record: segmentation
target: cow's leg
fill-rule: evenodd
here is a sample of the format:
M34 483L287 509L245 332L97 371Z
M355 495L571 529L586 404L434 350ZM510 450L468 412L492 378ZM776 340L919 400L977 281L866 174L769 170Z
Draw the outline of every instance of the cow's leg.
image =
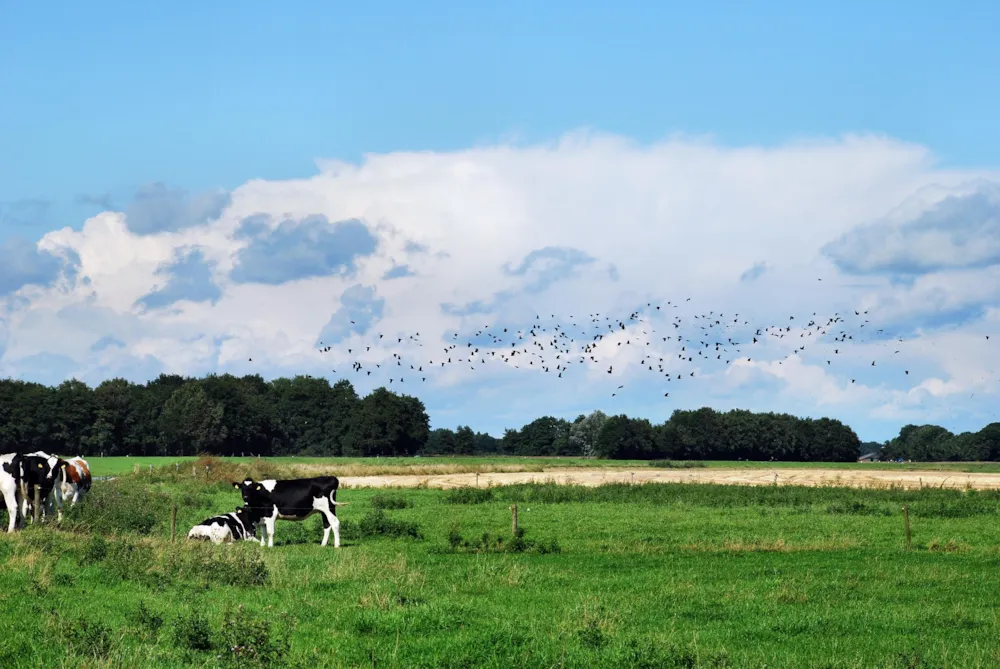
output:
M16 493L14 493L4 490L3 496L9 516L7 533L11 533L14 532L18 516L18 506Z
M277 513L275 515L264 519L267 538L267 547L273 547L275 523ZM263 538L261 545L264 545Z
M29 502L29 494L31 487L22 481L20 484L20 502L19 507L20 521L22 525L26 523L29 516L28 510Z
M334 536L334 547L339 549L340 543L339 520L336 515L332 510L329 501L325 497L314 501L314 507L323 516L324 534L321 546L327 546L330 533L332 529Z
M57 517L57 522L61 523L63 516L62 508L63 506L63 494L58 485L56 487L53 491L51 496L53 499L54 503L58 510Z

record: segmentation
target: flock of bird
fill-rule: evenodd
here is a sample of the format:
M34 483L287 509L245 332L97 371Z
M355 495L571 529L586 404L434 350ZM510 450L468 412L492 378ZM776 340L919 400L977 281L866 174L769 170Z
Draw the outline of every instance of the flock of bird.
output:
M784 322L756 323L741 313L690 310L691 297L679 302L651 303L621 314L599 313L564 317L536 314L533 321L516 325L493 322L471 331L447 333L441 343L424 339L419 332L387 334L375 332L334 345L320 343L320 353L336 352L339 361L346 360L351 374L360 377L375 376L393 386L426 383L434 374L460 367L473 371L492 365L535 371L562 379L574 378L577 367L613 376L634 364L663 381L663 398L693 378L709 375L728 366L749 364L756 360L784 364L791 356L823 360L828 367L848 360L853 367L861 367L860 354L872 356L870 367L879 366L878 356L889 350L898 355L907 340L871 323L868 310L855 309L824 315L788 316ZM614 398L626 387L619 380L609 390ZM888 361L893 370L908 378L910 369L895 369L894 361Z

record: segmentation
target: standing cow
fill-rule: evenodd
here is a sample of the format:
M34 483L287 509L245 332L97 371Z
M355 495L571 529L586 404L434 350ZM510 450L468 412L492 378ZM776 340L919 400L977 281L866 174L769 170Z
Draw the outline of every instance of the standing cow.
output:
M40 494L42 519L44 520L45 507L51 493L56 484L60 471L60 466L63 461L59 458L41 451L23 454L21 465L21 475L18 485L21 497L20 502L20 511L23 520L29 517L29 505L33 506L34 500L34 489L38 487Z
M20 481L22 476L23 458L21 454L11 454L0 455L0 493L3 497L8 514L8 533L13 533L18 523L20 503Z
M334 547L340 547L340 522L336 515L336 506L344 504L337 502L335 498L339 484L337 477L331 476L300 479L284 480L265 480L256 482L251 479L232 483L233 487L241 491L245 505L262 513L267 535L267 546L273 546L275 520L280 519L300 521L315 513L320 513L323 518L324 533L321 545L326 546L332 529L334 536ZM263 535L260 544L264 545Z
M62 520L62 509L64 500L68 500L70 506L74 506L83 499L91 487L92 479L88 463L80 456L60 462L58 480L54 490L54 500L58 508L58 521Z

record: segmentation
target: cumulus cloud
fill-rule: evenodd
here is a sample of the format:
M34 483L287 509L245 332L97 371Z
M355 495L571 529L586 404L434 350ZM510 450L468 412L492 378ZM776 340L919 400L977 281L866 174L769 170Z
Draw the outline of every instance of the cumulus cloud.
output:
M328 345L342 342L352 334L363 335L369 331L374 323L382 317L385 303L384 298L377 298L375 287L356 284L344 291L340 298L340 306L320 332L318 345Z
M124 211L128 226L134 233L142 235L178 231L190 227L202 225L217 219L230 203L230 194L222 191L209 191L192 195L181 189L170 189L165 184L157 182L141 187Z
M312 215L298 221L286 219L273 228L260 215L245 219L236 232L236 240L249 240L249 244L240 251L231 275L232 280L239 283L260 283L277 285L296 280L339 274L350 277L356 272L358 258L372 254L377 247L377 239L363 222L353 219L331 224L324 215Z
M823 251L845 272L864 273L922 274L947 269L991 266L1000 264L1000 183L982 180L964 184L954 190L931 189L919 194L883 220L853 229L823 247Z
M215 302L221 297L221 291L213 279L213 263L207 262L201 249L180 249L175 260L156 269L155 274L166 278L166 282L138 300L137 304L149 309L156 309L172 305L182 300L197 302Z
M571 417L597 407L665 419L673 409L708 405L832 414L873 433L896 430L904 411L938 412L956 422L995 405L996 377L991 385L948 361L951 331L985 340L1000 303L994 207L999 174L938 168L926 148L868 135L771 147L728 147L680 138L644 146L611 136L573 134L543 145L480 147L463 151L369 155L360 165L326 160L309 179L249 181L222 198L203 200L157 186L123 213L105 212L87 220L81 230L57 230L11 253L42 265L0 265L2 297L0 373L30 374L41 353L63 354L88 374L113 373L122 361L144 371L348 375L362 392L387 382L385 369L399 359L435 361L425 385L400 387L424 397L432 416L450 416L495 432L549 411ZM440 357L457 339L493 327L529 328L537 317L621 317L654 301L664 306L659 323L635 325L605 358L614 360L614 373L576 356L562 380L526 364L522 369L489 361L440 369ZM668 387L640 366L635 341L669 361L671 350L641 327L671 328L670 318L682 315L696 332L715 323L692 319L709 311L748 322L737 341L760 325L858 311L866 329L827 365L829 349L812 343L797 352L790 334L727 369L716 357L690 364L698 373ZM365 350L364 365L374 373L352 376L347 348ZM980 351L979 369L1000 367L994 348ZM329 354L316 351L319 341L339 342ZM50 377L69 368L47 363ZM75 269L62 273L55 257Z
M38 245L18 236L13 236L0 243L0 294L6 295L28 285L49 286L66 270L72 271L79 259L71 249L59 255L40 249Z

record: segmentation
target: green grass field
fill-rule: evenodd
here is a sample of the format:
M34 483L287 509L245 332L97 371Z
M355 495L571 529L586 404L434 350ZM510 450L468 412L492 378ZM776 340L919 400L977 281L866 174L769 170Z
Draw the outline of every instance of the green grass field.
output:
M547 468L566 467L636 468L649 466L649 461L617 460L599 460L579 458L533 457L429 457L407 458L345 458L275 457L264 459L270 463L281 465L330 465L347 469L363 468L368 474L397 473L429 467L451 466L455 472L484 472L513 467L526 471L540 471ZM733 461L703 461L697 465L713 468L789 469L804 468L915 471L947 471L981 473L1000 473L1000 463L947 462L943 463L863 463L763 462ZM94 476L109 476L133 472L135 467L147 472L150 465L157 467L192 461L191 457L88 457L88 461ZM231 462L252 463L253 458L222 458Z
M870 490L781 486L745 487L683 484L609 485L593 488L539 484L448 491L345 489L342 493L343 548L320 547L321 521L278 522L274 549L253 544L206 546L182 538L196 521L235 508L242 500L224 481L247 470L259 476L281 473L273 463L227 463L203 481L163 470L96 484L89 499L69 515L60 530L44 524L0 539L0 667L226 667L230 666L375 667L991 667L1000 666L1000 624L996 612L1000 582L1000 493L953 490ZM913 548L906 550L901 506L910 508ZM178 541L169 543L169 508L178 504ZM512 537L510 504L517 503L523 538Z

